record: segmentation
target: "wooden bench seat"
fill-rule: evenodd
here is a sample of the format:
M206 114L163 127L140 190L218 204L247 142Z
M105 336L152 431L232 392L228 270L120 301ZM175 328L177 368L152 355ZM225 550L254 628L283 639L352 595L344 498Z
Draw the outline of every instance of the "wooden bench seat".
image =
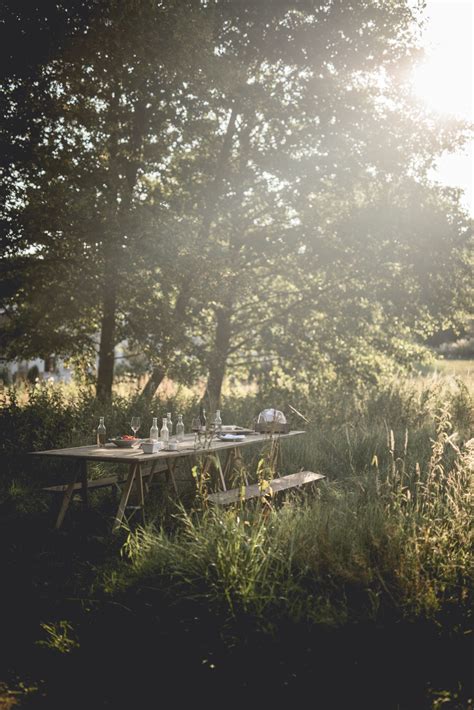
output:
M99 479L88 480L87 485L87 489L97 489L115 485L119 485L118 478L117 476L100 477ZM64 494L68 488L68 484L57 485L44 487L42 490L46 492L61 494ZM74 493L82 491L82 482L75 482L73 489Z
M258 497L263 497L268 493L268 489L261 491L258 484L253 484L242 487L236 488L226 491L220 491L209 495L207 500L217 505L228 505L233 503ZM302 471L273 479L270 483L272 493L304 485L311 482L326 478L321 474L308 471Z
M105 476L95 479L87 479L87 489L92 490L108 487L111 487L115 485L118 487L126 481L124 480L120 480L116 474L111 476ZM64 494L70 485L66 483L42 488L43 491L55 494ZM142 477L145 481L152 474L159 473L167 470L165 466L161 465L156 467L153 471L151 467L148 469L142 470ZM82 492L82 482L79 481L74 484L72 493L74 494Z

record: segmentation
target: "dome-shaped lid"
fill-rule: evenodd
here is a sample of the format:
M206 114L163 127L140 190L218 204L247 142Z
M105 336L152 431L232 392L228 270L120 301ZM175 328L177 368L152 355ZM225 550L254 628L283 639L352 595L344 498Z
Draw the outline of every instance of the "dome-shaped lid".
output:
M263 410L258 417L258 423L271 423L286 424L286 418L284 414L280 411L272 408L268 408Z

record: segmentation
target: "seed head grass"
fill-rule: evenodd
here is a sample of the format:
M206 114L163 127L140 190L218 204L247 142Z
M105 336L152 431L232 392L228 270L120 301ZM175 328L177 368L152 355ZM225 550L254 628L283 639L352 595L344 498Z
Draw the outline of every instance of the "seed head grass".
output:
M397 433L384 421L377 432L346 428L340 429L339 447L335 438L321 455L318 435L305 444L300 461L311 455L311 446L318 447L315 460L333 473L326 480L278 499L269 498L237 504L229 508L211 507L201 495L199 506L190 511L181 506L174 515L173 529L152 524L129 533L122 552L129 564L127 573L134 584L153 583L169 588L170 598L197 598L235 618L242 614L250 615L265 627L288 621L336 625L363 620L383 621L387 616L404 618L437 617L450 605L468 609L472 555L472 479L474 439L463 441L453 427L452 402L446 402L436 411L431 441L424 423L413 433L407 427Z

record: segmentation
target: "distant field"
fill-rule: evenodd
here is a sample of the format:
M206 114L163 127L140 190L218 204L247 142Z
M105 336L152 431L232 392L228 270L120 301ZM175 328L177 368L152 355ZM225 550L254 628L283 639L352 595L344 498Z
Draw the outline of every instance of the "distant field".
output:
M407 375L406 379L417 386L425 386L430 379L457 377L461 378L470 389L474 390L474 359L464 360L448 360L438 359L430 366L420 366L411 376ZM193 387L181 385L165 377L156 394L161 399L172 399L177 396L183 399L201 398L205 389L205 380L201 380ZM113 389L115 394L125 398L133 396L141 391L146 381L146 376L133 381L119 381L115 383ZM256 395L258 388L256 384L240 383L225 381L223 389L224 396L247 396ZM61 389L67 400L79 394L79 387L75 382L67 383L57 383L55 387ZM27 387L21 383L16 390L19 402L23 404L27 401L29 396ZM9 400L0 380L0 394L4 395L4 405ZM94 388L90 384L90 391L94 392Z
M454 378L460 379L468 389L474 393L474 359L458 360L454 359L450 360L436 359L432 366L422 366L418 369L418 373L410 378L414 386L420 386L423 388L432 384L444 382L447 383Z
M469 378L474 376L474 359L468 360L436 360L434 371L444 375L452 375Z

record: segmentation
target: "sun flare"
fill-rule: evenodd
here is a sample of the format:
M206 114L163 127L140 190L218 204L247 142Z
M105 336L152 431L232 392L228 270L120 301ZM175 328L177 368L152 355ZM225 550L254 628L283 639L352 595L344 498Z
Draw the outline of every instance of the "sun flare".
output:
M439 112L457 115L467 119L472 119L472 68L473 62L472 43L473 3L469 0L430 0L427 4L427 22L423 34L423 42L426 54L425 59L414 69L412 77L412 85L414 92L434 110Z
M427 22L424 28L422 40L425 48L425 57L413 71L411 79L412 92L430 109L440 114L451 115L469 122L474 122L473 101L473 51L472 47L474 3L472 0L428 0L426 7ZM435 177L445 184L461 187L465 192L463 202L469 211L474 212L472 192L472 179L473 169L472 146L466 145L462 151L444 155L438 159Z
M469 87L465 87L469 80L467 71L461 74L459 70L457 57L453 54L438 51L427 57L427 59L414 70L412 84L415 94L421 99L432 109L441 113L460 115L464 115L469 106L465 105L469 102Z

